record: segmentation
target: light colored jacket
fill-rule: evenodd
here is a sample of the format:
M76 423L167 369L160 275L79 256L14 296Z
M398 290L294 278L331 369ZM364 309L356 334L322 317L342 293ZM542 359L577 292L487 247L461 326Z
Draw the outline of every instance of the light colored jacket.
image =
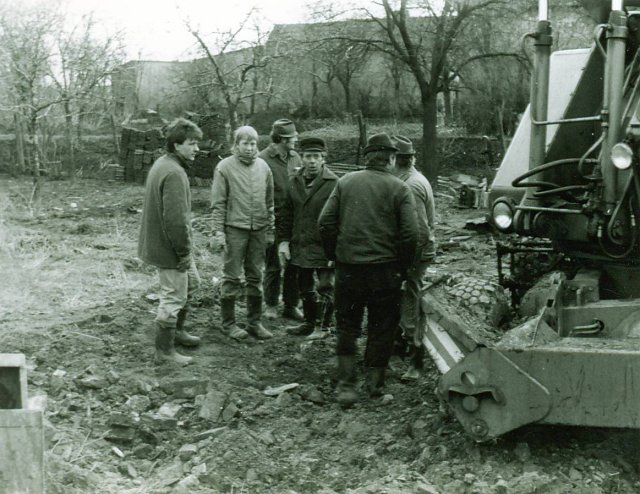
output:
M410 187L416 204L419 232L419 237L417 257L416 261L432 261L436 254L435 223L435 207L434 198L431 185L424 175L413 166L396 175Z
M243 163L235 156L229 156L218 163L215 170L212 188L212 200L213 226L214 232L224 232L224 228L228 226L248 230L258 230L268 227L270 233L274 233L274 201L273 197L274 189L272 172L266 162L258 157L249 165Z

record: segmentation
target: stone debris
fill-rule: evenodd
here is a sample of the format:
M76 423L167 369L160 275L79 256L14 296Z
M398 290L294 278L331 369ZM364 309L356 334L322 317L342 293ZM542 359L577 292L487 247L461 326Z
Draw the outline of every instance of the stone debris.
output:
M198 395L195 401L196 405L199 409L198 416L203 419L217 422L222 412L227 401L227 394L216 390L212 390L204 395Z
M177 417L183 408L182 405L174 402L169 403L165 403L159 408L157 413L162 416L173 419Z
M290 383L286 384L276 387L267 387L263 392L264 395L269 396L278 396L283 393L296 388L300 385L297 383Z
M134 395L129 397L125 403L125 406L129 407L133 411L140 413L144 412L150 408L151 404L149 397L145 395Z
M181 461L186 462L195 456L198 452L198 446L194 444L185 444L179 449L178 454Z

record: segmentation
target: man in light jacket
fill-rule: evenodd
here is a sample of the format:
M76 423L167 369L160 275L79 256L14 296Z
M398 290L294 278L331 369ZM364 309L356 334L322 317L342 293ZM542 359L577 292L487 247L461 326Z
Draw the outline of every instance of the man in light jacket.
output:
M214 243L225 244L223 275L220 300L223 331L233 339L244 339L248 333L259 339L267 339L273 336L261 323L263 298L262 275L267 247L273 244L275 231L273 175L267 163L258 156L257 142L258 138L257 132L251 126L243 126L234 131L233 155L222 160L216 166L212 188L212 203ZM241 277L243 269L246 283L247 332L236 325L235 303L242 290Z

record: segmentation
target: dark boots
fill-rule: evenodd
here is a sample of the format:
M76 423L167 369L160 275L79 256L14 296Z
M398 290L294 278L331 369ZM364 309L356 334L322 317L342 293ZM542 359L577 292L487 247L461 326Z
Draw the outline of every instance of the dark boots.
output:
M339 380L337 388L337 402L344 407L350 407L358 401L358 394L356 390L356 355L340 355L338 358L338 364Z
M199 345L202 340L197 336L189 334L184 328L186 317L189 309L184 308L179 311L178 316L176 328L175 339L175 343L187 347L195 347Z
M263 300L261 295L255 296L247 295L246 300L248 327L248 333L259 339L268 339L273 337L273 334L269 331L261 324L262 310L262 304Z
M286 332L290 335L299 336L305 336L310 335L314 332L318 310L317 303L314 298L303 298L303 309L304 321L301 325L288 328Z
M410 357L410 362L409 367L400 379L408 381L418 380L421 376L424 365L424 346L421 345L417 346L412 345L412 351Z
M246 338L249 334L247 332L236 325L235 312L235 298L220 298L221 313L223 333L234 339L239 340Z
M368 393L370 397L379 397L383 395L384 387L385 373L386 367L370 367L366 369L366 373L365 388Z
M193 358L182 355L176 352L175 345L175 339L176 327L168 326L162 324L156 323L155 352L155 359L157 363L171 362L183 365L185 365L191 362Z

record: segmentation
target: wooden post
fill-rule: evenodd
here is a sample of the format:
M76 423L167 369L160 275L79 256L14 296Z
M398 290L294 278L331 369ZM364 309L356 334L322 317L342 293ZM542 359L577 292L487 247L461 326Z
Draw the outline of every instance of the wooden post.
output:
M0 492L4 494L43 494L45 489L43 410L27 410L27 382L24 354L0 354Z
M17 161L18 161L19 173L24 173L25 169L25 161L24 138L24 132L22 122L20 118L17 113L14 113L14 121L16 141Z

